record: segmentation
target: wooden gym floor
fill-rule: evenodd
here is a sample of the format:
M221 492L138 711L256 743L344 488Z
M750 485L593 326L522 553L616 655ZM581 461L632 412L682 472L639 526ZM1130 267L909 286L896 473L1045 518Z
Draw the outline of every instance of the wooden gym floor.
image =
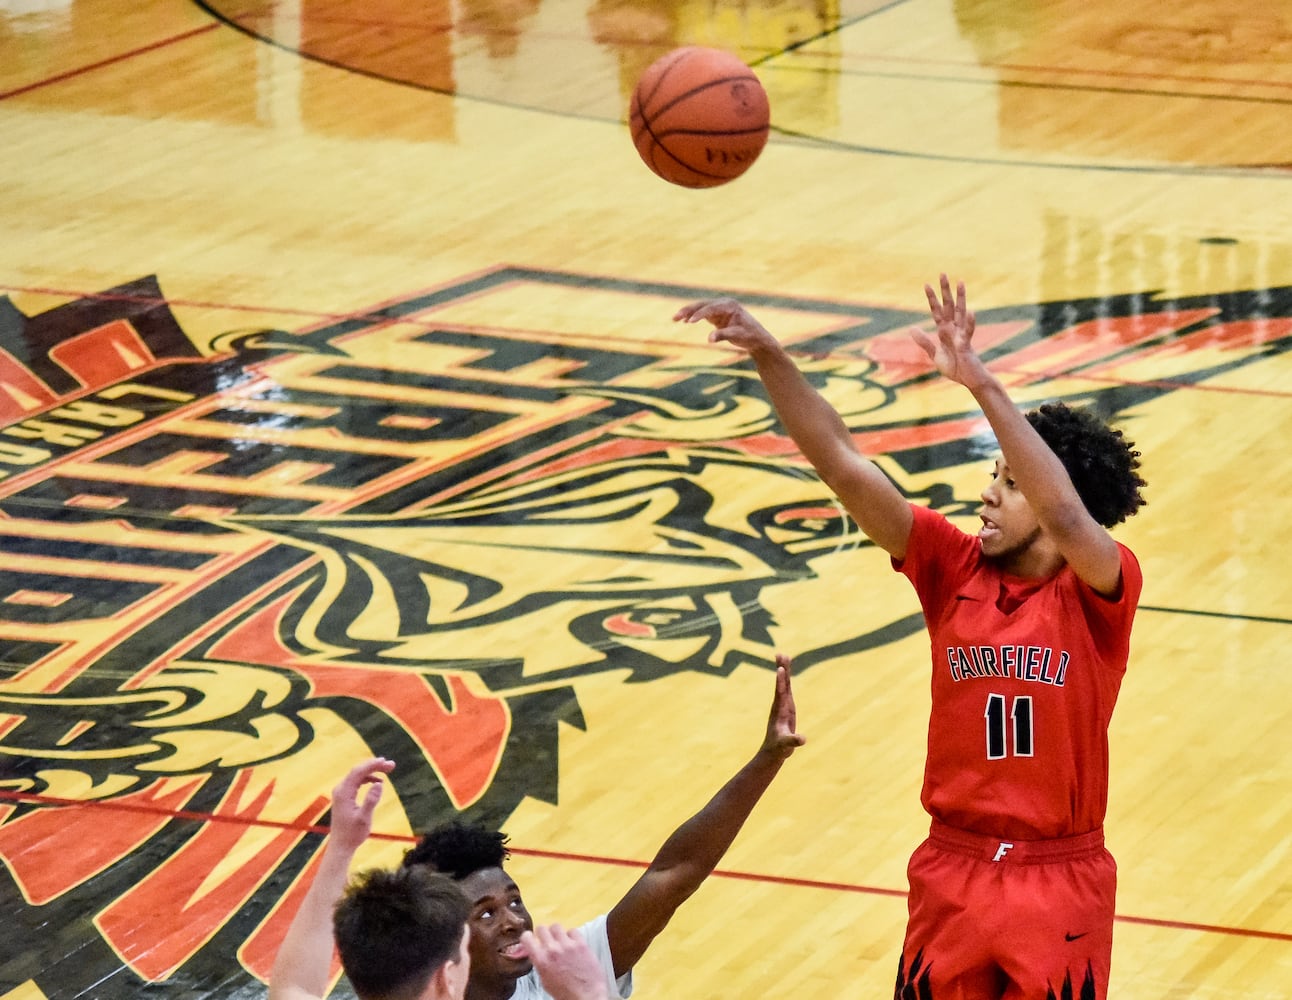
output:
M0 763L0 998L257 997L312 864L331 786L352 762L375 751L400 762L364 863L393 863L415 831L453 814L504 825L518 851L513 866L537 920L582 921L612 905L667 834L753 752L762 734L776 649L795 655L800 726L810 741L788 764L714 877L689 901L637 970L640 998L890 996L904 918L905 861L927 827L917 801L926 723L927 651L913 594L847 524L780 434L746 365L669 317L695 296L739 294L790 344L902 488L951 512L972 513L991 445L964 392L928 379L902 332L923 310L922 284L944 270L967 281L994 364L1023 403L1068 398L1114 415L1144 452L1151 505L1117 534L1138 552L1147 577L1130 670L1115 719L1108 838L1122 870L1112 991L1117 998L1270 1000L1292 996L1292 512L1292 129L1292 12L1267 0L797 0L370 0L0 0ZM772 99L774 136L747 176L709 192L669 187L638 161L623 123L633 80L660 53L690 42L736 49L757 71Z

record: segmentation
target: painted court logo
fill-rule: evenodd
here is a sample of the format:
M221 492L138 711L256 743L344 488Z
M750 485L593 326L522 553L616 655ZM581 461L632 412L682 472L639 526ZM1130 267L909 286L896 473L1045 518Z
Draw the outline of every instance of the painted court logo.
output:
M725 676L741 664L775 665L770 591L810 580L821 556L867 545L782 435L749 363L660 318L659 339L611 335L612 319L707 294L705 290L615 282L549 272L503 269L313 329L232 334L199 351L176 321L152 278L30 316L0 299L0 783L0 856L7 866L0 985L31 985L48 995L136 996L145 981L232 996L264 979L315 865L330 773L342 746L397 758L393 784L410 831L453 816L502 824L524 796L555 800L558 723L583 724L573 682L610 669L637 683L687 671ZM1289 348L1288 290L1157 303L1138 296L980 312L976 340L1018 400L1064 397L1114 415ZM986 452L985 425L975 412L939 409L936 377L903 332L916 313L770 296L745 296L748 305L794 316L789 343L804 369L905 493L955 517L976 507L938 475ZM841 614L813 629L814 647L795 651L799 671L919 631L919 618L874 623ZM497 320L524 314L530 327Z

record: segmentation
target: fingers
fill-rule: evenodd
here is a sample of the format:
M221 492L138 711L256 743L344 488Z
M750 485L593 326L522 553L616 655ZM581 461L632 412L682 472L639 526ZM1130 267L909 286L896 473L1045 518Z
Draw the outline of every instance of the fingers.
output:
M721 328L737 322L748 322L750 318L740 303L733 298L720 298L692 303L679 309L674 315L673 320L691 323L707 320L716 327Z
M390 773L395 768L395 762L382 756L365 760L355 765L337 785L333 793L335 798L343 798L348 795L351 802L361 786L367 783L380 783L381 775Z
M908 330L910 336L931 360L935 357L937 349L937 343L925 332L916 327L912 327Z
M787 756L794 749L806 743L806 738L797 733L797 716L791 681L792 660L784 654L777 654L776 659L777 666L776 687L769 723L768 737L772 745L778 748L779 752Z
M932 316L935 321L941 320L941 303L936 293L931 285L925 283L924 288Z
M966 288L963 281L957 282L955 292L953 296L950 278L943 272L939 277L939 289L935 290L932 285L926 283L924 287L933 319L940 324L947 322L954 323L958 328L968 324L972 326L972 314L966 308Z
M674 321L695 322L707 319L717 325L722 325L722 321L729 318L738 307L732 299L716 299L699 301L680 308L674 315Z
M563 950L581 950L584 945L583 940L576 930L565 930L558 922L550 925L537 925L531 930L527 930L522 933L521 942L526 954L538 964L542 963Z

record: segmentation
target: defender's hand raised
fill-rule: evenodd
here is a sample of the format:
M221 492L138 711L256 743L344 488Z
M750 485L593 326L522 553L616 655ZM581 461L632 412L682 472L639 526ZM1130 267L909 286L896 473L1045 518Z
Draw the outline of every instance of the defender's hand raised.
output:
M780 757L787 757L806 742L806 738L797 731L796 707L791 686L791 658L779 653L776 658L777 668L775 692L762 749Z

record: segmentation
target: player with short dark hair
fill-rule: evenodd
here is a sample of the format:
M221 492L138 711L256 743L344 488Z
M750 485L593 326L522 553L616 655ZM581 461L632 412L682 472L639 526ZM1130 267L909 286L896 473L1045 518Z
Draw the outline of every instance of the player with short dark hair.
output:
M1138 561L1106 531L1142 506L1139 455L1121 434L1086 412L1052 403L1022 414L971 346L975 322L961 283L954 296L944 274L938 292L924 286L937 333L911 332L940 374L968 388L992 427L1001 451L982 495L981 530L970 536L929 508L911 504L877 465L862 456L848 427L771 334L731 298L698 302L678 310L674 320L711 323L710 342L727 342L749 353L783 426L859 526L916 588L933 645L932 701L922 803L931 816L930 835L909 861L909 918L895 996L940 1000L995 1000L1063 995L1100 1000L1107 996L1117 869L1102 840L1108 790L1108 727L1129 655L1130 630L1143 582Z
M322 1000L328 990L334 941L344 970L360 1000L464 1000L470 968L470 907L457 881L422 866L364 872L347 886L352 858L371 832L373 815L382 792L382 777L394 769L394 761L374 757L353 767L332 792L332 827L319 868L279 950L269 982L269 1000ZM553 1000L608 1000L602 969L581 937L554 925L526 930L519 943ZM368 788L361 799L355 799L365 784Z
M346 890L333 915L334 936L344 970L358 996L366 1000L415 1000L425 995L433 977L441 977L431 995L461 997L469 967L467 918L468 904L456 882L424 869L399 869L392 871L376 869L362 873Z

